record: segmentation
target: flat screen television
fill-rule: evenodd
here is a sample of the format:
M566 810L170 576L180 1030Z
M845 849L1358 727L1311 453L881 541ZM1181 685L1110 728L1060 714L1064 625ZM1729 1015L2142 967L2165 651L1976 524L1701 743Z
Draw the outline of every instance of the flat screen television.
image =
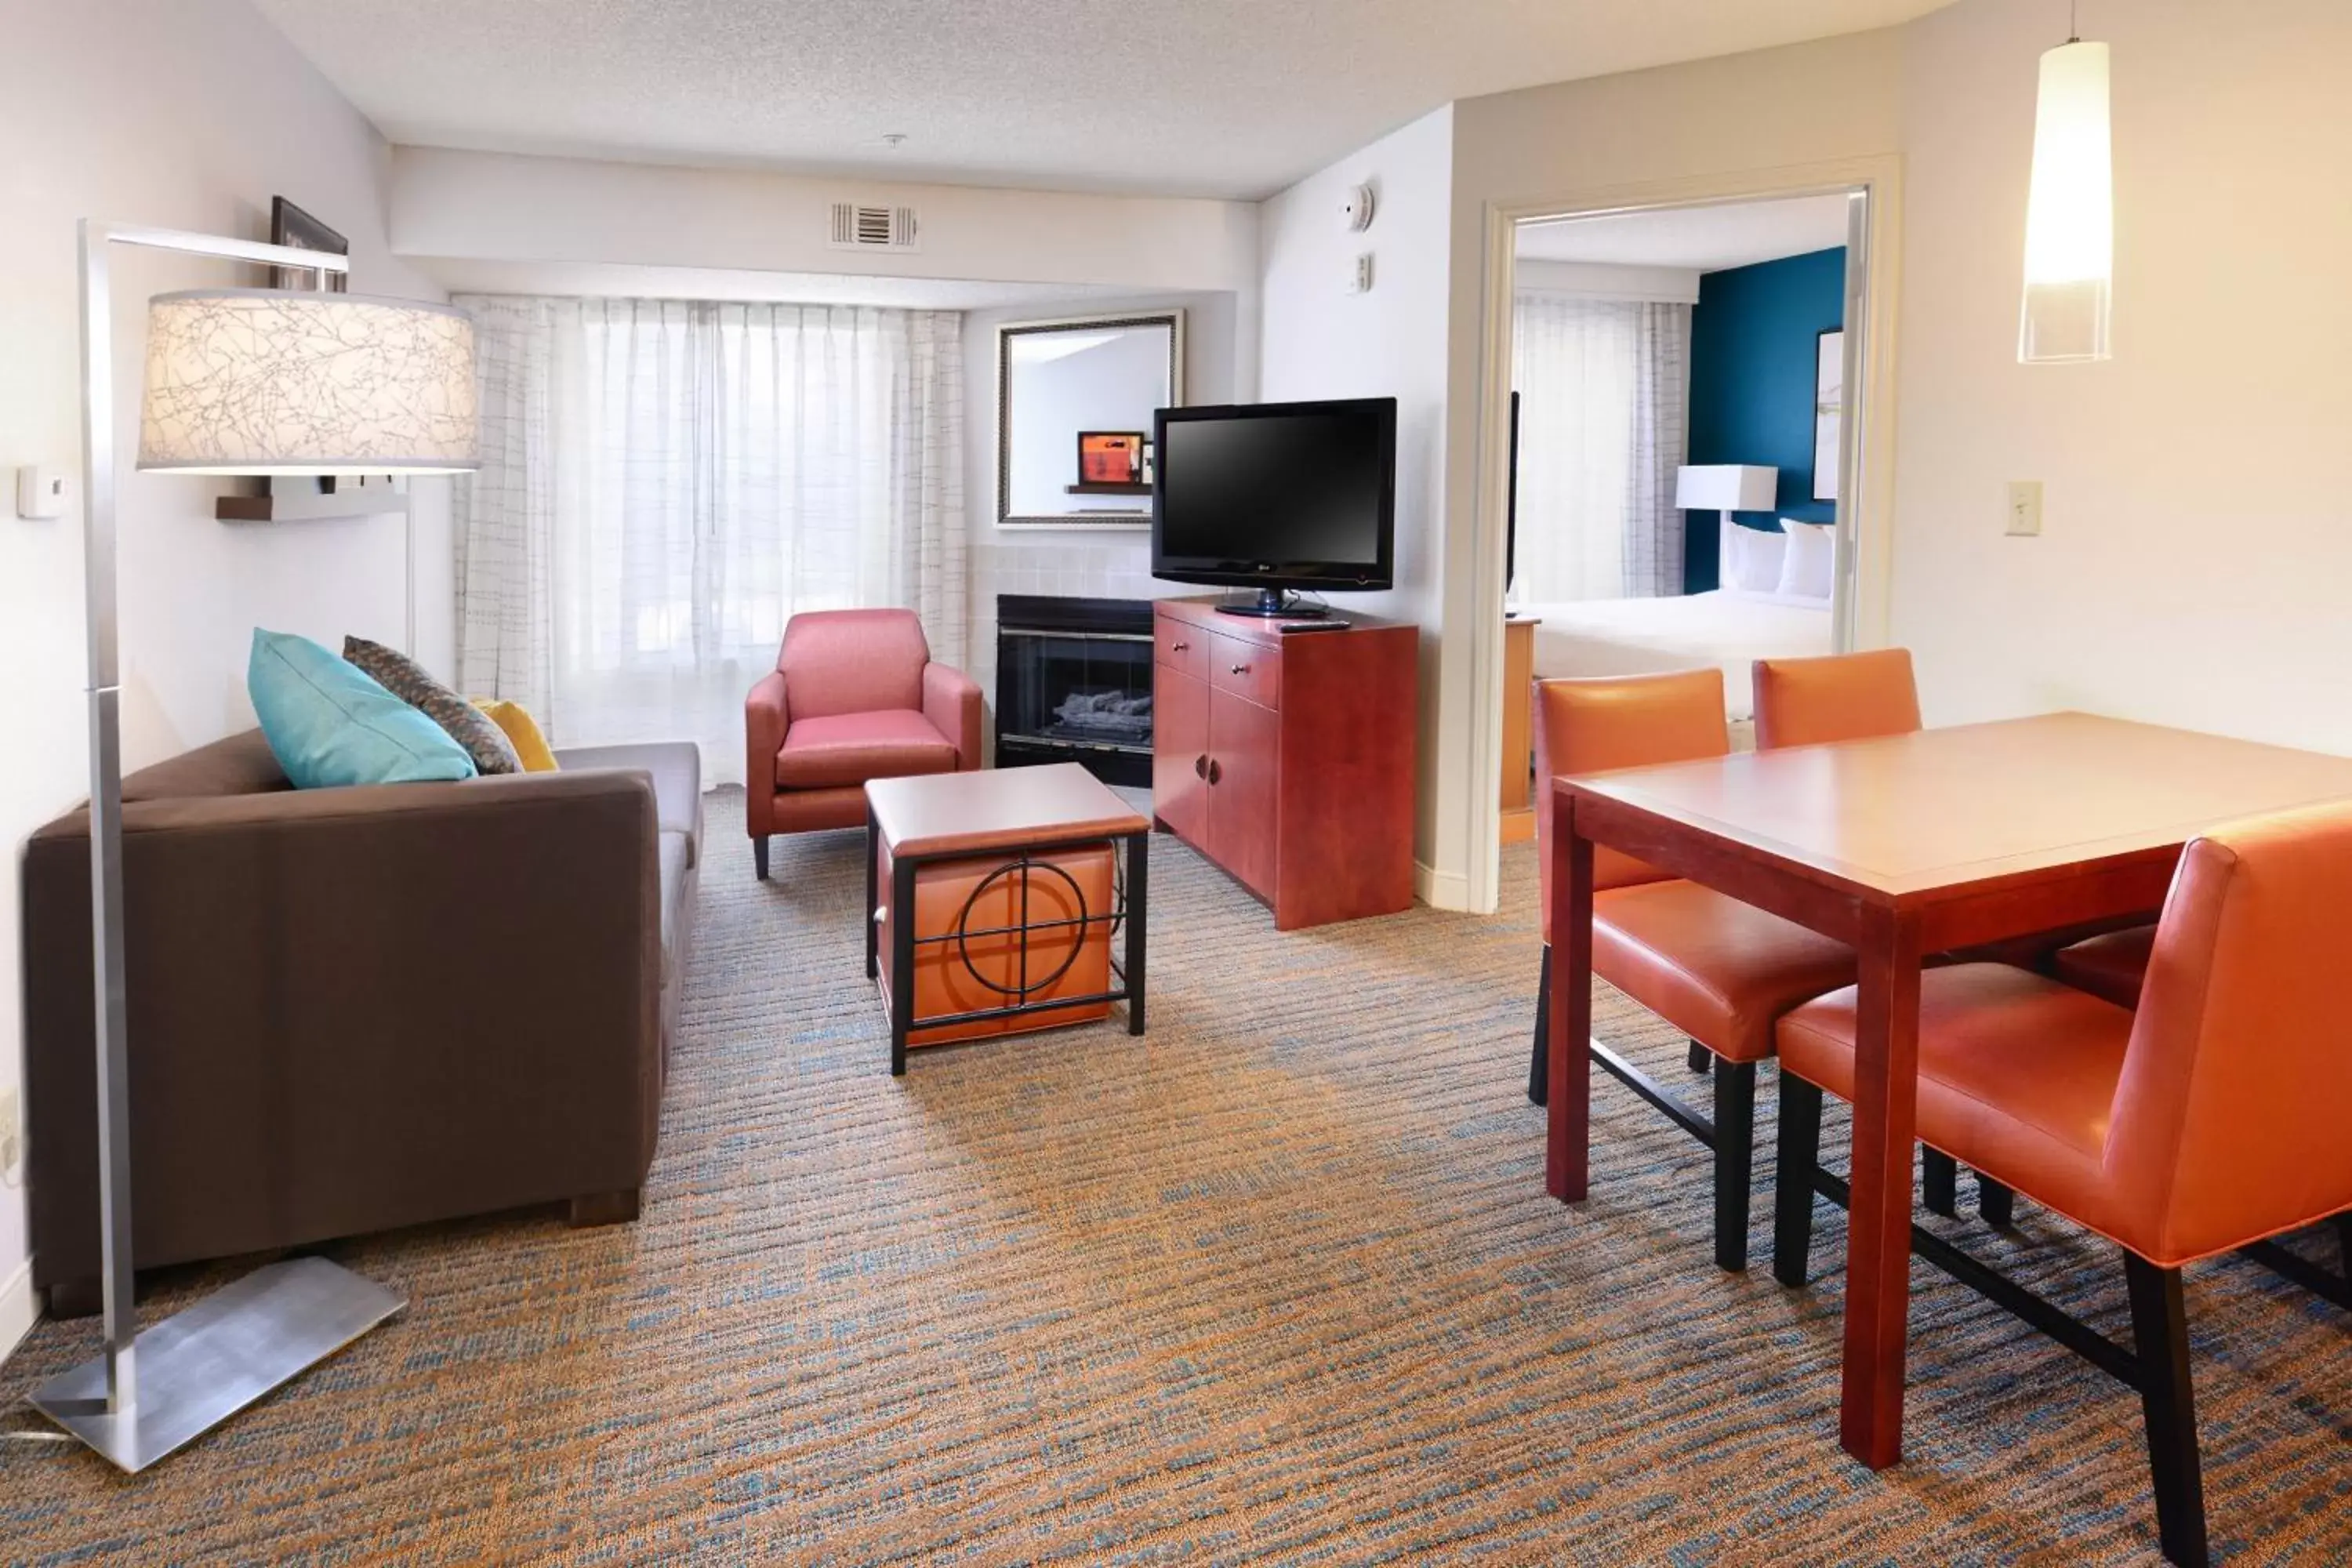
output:
M1296 617L1324 613L1288 596L1298 590L1383 590L1393 586L1396 399L1373 399L1165 408L1154 415L1155 469L1152 510L1153 574L1168 580L1256 589L1253 601L1222 606L1233 613Z

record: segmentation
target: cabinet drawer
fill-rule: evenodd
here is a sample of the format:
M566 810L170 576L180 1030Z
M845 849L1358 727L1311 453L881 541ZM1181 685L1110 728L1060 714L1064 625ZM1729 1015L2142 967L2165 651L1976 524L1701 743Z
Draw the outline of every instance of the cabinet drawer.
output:
M1155 662L1199 679L1207 679L1209 673L1209 645L1213 636L1173 617L1155 616Z
M1270 710L1279 708L1280 655L1276 649L1234 638L1212 635L1207 656L1211 662L1209 677L1213 685Z

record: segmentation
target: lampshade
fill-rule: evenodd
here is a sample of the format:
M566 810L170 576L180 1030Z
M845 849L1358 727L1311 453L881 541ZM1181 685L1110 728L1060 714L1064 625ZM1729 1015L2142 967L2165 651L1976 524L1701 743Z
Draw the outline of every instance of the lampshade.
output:
M1777 467L1750 465L1700 465L1678 468L1675 505L1679 509L1695 510L1763 511L1776 509L1778 473Z
M2108 45L2072 41L2042 55L2029 202L2019 355L2023 363L2109 359L2109 337L2113 256L2113 208Z
M467 317L448 307L352 294L265 289L215 289L163 294L151 300L139 468L240 476L456 472L478 467L473 328Z

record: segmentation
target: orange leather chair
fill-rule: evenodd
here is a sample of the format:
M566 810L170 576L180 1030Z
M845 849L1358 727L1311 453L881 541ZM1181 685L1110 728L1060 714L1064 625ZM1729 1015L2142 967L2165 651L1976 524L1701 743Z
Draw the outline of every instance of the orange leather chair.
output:
M2140 925L2095 936L2059 950L2052 958L2053 973L2062 981L2123 1007L2137 1006L2156 936L2155 925Z
M1917 1111L1918 1137L2120 1245L2125 1253L2137 1348L2127 1353L2036 1297L2012 1308L2138 1389L2142 1395L2164 1554L2177 1564L2206 1562L2205 1529L2180 1280L2181 1266L2337 1215L2338 1238L2352 1247L2352 1014L2341 1005L2341 910L2352 891L2352 802L2290 813L2219 829L2188 847L2155 934L2137 1014L2043 976L2005 965L1968 963L1922 975ZM1794 1010L1779 1024L1781 1101L1776 1275L1790 1284L1803 1281L1822 1090L1852 1096L1856 994L1848 988ZM2352 1302L2352 1283L2321 1277L2320 1289Z
M1911 655L1906 648L1892 647L1847 654L1754 661L1751 671L1756 742L1759 750L1834 742L1914 732L1923 727ZM1923 1157L1923 1199L1931 1211L1949 1216L1957 1211L1957 1168L1951 1161L1931 1149ZM1981 1217L1997 1226L2007 1226L2013 1217L2013 1196L1979 1176L1979 1205ZM2005 952L1982 956L2009 958Z
M1691 1110L1615 1052L1594 1044L1592 1058L1714 1149L1714 1257L1726 1270L1746 1268L1757 1064L1772 1052L1774 1021L1789 1008L1853 980L1856 962L1850 949L1778 917L1605 847L1596 850L1593 973L1669 1021L1715 1058L1713 1121ZM1711 668L1666 675L1550 680L1537 685L1535 721L1540 778L1725 755L1729 750L1721 671ZM1538 789L1537 809L1543 890L1544 943L1528 1097L1541 1105L1548 1094L1546 1037L1551 994L1550 846L1554 830L1552 791Z
M1753 710L1758 750L1823 743L1910 732L1923 728L1909 650L1898 647L1812 658L1756 660L1752 666Z

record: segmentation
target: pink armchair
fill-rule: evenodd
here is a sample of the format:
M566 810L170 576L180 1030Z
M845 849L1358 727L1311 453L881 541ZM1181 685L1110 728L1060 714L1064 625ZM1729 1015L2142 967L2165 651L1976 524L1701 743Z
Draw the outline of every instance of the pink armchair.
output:
M772 835L862 826L866 819L862 785L870 779L973 770L981 767L982 698L977 684L953 668L932 661L919 618L909 610L878 609L803 613L788 621L775 671L761 679L747 698L746 816L759 878L769 876L768 841Z

